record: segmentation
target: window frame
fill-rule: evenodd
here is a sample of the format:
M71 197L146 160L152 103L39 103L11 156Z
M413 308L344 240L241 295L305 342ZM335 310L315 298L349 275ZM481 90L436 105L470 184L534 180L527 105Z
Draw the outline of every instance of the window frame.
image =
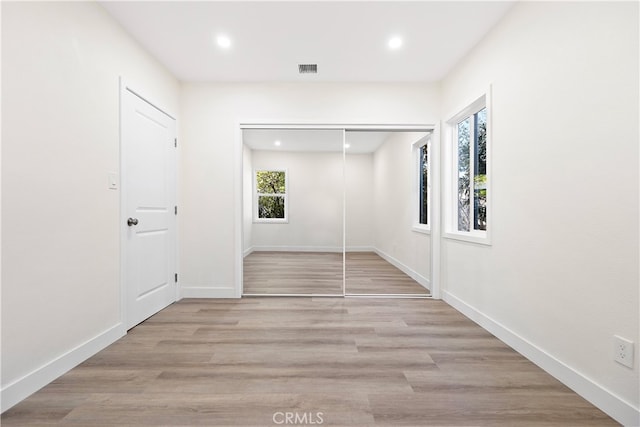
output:
M253 223L279 223L281 224L289 222L288 202L289 184L289 176L287 168L257 168L253 170ZM266 193L258 193L257 177L257 173L262 171L273 172L283 172L285 175L285 192L276 194ZM284 218L259 218L259 207L258 202L260 196L275 197L284 197Z
M490 88L486 92L455 114L446 121L445 160L444 164L446 169L444 173L445 180L444 191L444 227L443 238L458 240L486 245L491 245L492 217L492 205L491 200L493 193L492 189L491 156L492 141L491 106ZM486 202L486 230L475 230L472 221L469 231L458 231L458 124L466 119L471 118L482 109L486 109L486 178L485 187L487 191ZM475 166L474 144L470 142L469 159L470 164L469 173L470 208L473 213L473 203L475 180L473 179Z
M413 173L412 210L413 210L412 231L427 234L431 234L432 214L432 141L433 133L432 132L421 138L412 145ZM421 200L420 193L422 189L420 177L421 169L421 149L426 145L428 154L427 159L428 168L427 185L427 224L420 223L420 202Z

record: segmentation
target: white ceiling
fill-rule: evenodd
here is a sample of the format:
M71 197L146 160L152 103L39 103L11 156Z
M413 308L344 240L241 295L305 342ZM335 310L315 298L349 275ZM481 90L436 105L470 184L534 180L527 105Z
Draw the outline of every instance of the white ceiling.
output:
M243 143L253 150L282 151L302 151L325 152L342 152L342 130L318 130L296 129L250 129L248 130L243 130ZM280 146L275 146L275 141L280 141Z
M243 143L253 150L269 151L308 152L342 152L342 130L282 129L251 129L243 131ZM393 133L388 131L347 131L345 138L347 147L346 152L350 154L362 154L375 152L389 137ZM280 141L280 145L275 145L276 141Z
M392 132L374 131L347 131L345 137L346 146L347 146L346 152L352 154L373 153L388 139Z
M465 2L449 1L351 1L300 1L294 2L196 1L192 2L168 1L104 1L100 4L140 43L180 80L190 82L227 81L438 81L496 24L514 2L510 1L475 1ZM318 63L318 75L298 75L298 63ZM227 51L218 47L214 39L220 34L227 34L233 45ZM404 43L399 50L390 50L386 44L392 35L402 36Z

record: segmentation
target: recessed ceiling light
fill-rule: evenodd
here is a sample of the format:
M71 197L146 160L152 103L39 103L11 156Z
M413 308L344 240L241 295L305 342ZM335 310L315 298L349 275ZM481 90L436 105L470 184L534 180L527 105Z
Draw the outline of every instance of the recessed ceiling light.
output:
M345 150L346 149L350 148L351 145L349 143L345 143L344 148L345 146Z
M274 142L275 147L276 146L280 146L281 145L281 141L277 140Z
M231 41L229 37L225 35L221 35L217 36L216 41L218 45L219 46L224 49L228 49L231 45Z
M402 38L398 36L394 36L390 38L388 42L388 46L389 48L394 50L399 48L402 46L403 42Z

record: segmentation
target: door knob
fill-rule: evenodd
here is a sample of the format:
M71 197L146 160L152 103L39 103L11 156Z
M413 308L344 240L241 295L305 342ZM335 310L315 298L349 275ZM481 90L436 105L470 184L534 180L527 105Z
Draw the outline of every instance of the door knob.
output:
M128 226L137 225L138 223L138 219L136 218L128 218L127 223Z

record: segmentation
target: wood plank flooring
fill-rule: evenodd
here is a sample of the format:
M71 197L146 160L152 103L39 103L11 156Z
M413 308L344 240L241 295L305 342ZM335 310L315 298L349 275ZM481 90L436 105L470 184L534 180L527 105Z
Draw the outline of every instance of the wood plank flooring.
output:
M243 281L245 294L342 294L343 290L343 258L341 253L285 252L254 252L244 258L244 268ZM428 295L429 291L398 269L373 252L348 252L346 256L346 294L395 294Z
M346 256L346 294L409 294L426 295L430 293L429 291L403 272L373 252L348 252Z
M260 252L252 253L244 258L243 275L243 293L249 294L343 294L343 276L342 253L320 252Z
M288 412L313 421L326 426L464 426L493 425L516 426L604 426L617 424L610 418L442 301L419 299L305 298L273 298L230 300L181 300L136 327L125 337L1 415L2 426L263 426L274 425L274 414Z

